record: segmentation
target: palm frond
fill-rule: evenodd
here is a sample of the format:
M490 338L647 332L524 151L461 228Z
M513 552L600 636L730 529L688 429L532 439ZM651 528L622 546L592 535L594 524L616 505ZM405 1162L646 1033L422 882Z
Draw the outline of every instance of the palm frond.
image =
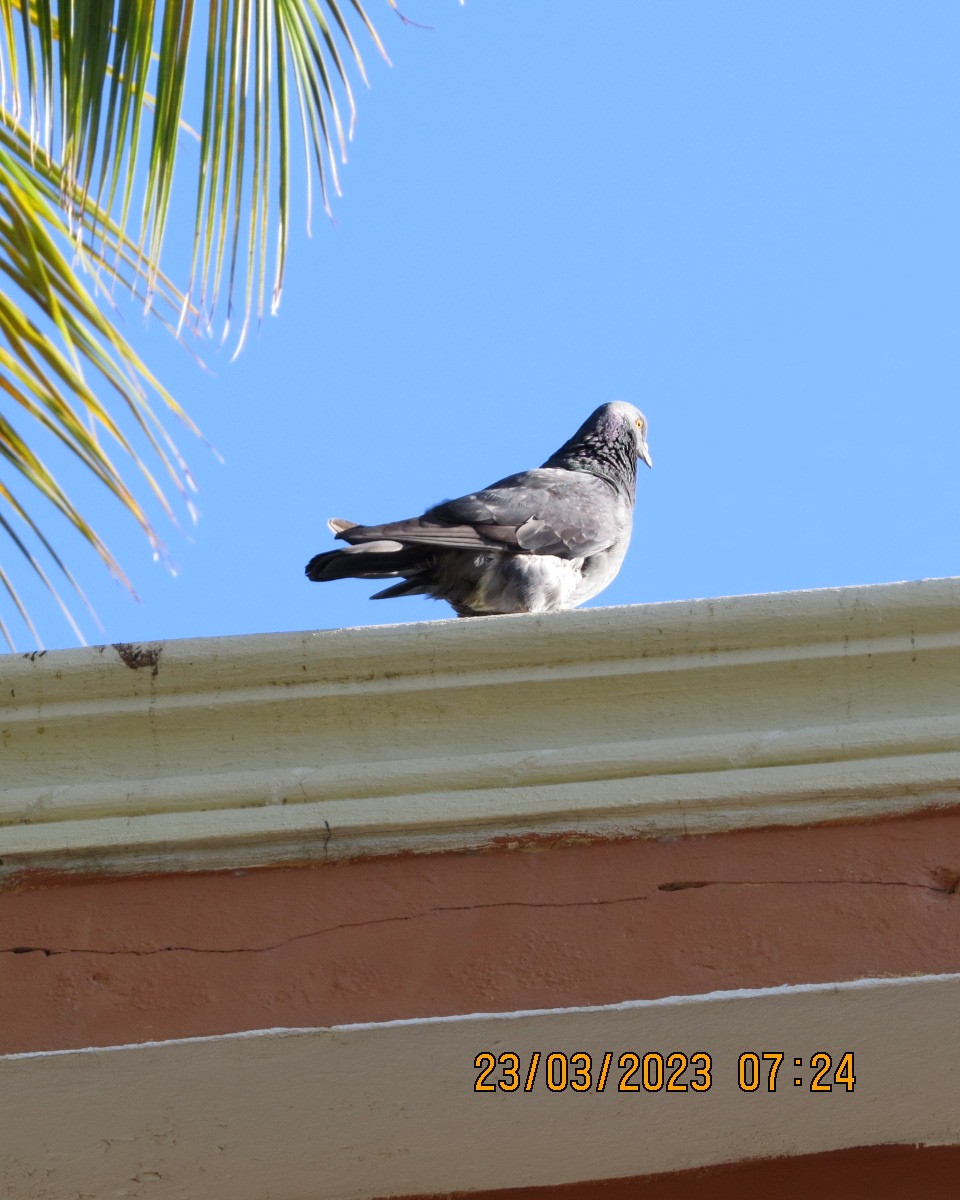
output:
M383 44L360 0L208 0L205 9L185 0L60 0L55 16L49 0L1 0L0 62L7 59L10 96L26 92L31 137L48 159L58 162L69 217L77 221L89 202L105 212L117 211L118 228L127 233L138 188L144 193L139 228L130 233L147 264L148 300L156 283L171 210L175 164L182 158L180 132L191 125L186 109L188 69L202 61L203 77L194 217L193 262L187 293L195 300L203 327L212 325L217 298L226 283L225 326L229 325L244 273L241 338L253 312L262 315L271 263L268 215L274 212L278 231L271 282L271 310L276 310L282 287L290 215L291 127L288 90L295 90L309 158L307 180L316 169L325 210L339 190L338 165L344 162L357 111L349 70L366 80L364 60L343 9L347 10L386 60ZM13 10L21 11L21 37L14 31Z
M118 401L135 423L176 491L187 498L190 481L183 460L154 410L150 394L190 424L186 416L96 302L62 248L71 242L66 220L8 147L0 142L0 397L12 402L31 423L66 447L136 520L159 555L165 550L134 490L113 461L102 439L106 437L133 462L150 490L171 518L175 515L164 490L132 443L100 391ZM20 475L62 515L127 587L131 586L116 560L14 421L0 410L0 460ZM0 527L13 541L45 585L56 593L39 563L15 530L14 517L36 536L72 585L73 580L30 511L15 498L9 486L0 481ZM102 267L106 257L136 265L135 246L123 240L104 213L91 213L101 231L95 248L83 247L91 262ZM168 303L176 305L180 294L166 285ZM6 576L4 586L19 608L17 596ZM96 389L87 375L99 381Z
M20 475L93 548L116 577L133 589L108 548L35 449L37 431L63 445L140 526L159 556L166 552L134 485L137 477L171 519L170 493L179 493L192 513L190 475L161 418L172 413L197 430L125 338L110 311L115 287L130 291L178 337L185 326L207 334L218 321L243 344L251 318L279 305L289 238L295 106L303 137L308 205L312 172L316 172L324 208L329 211L357 114L350 72L366 82L366 70L351 23L385 59L383 44L359 0L209 0L205 8L185 0L0 0L0 462L0 469ZM0 474L0 530L67 613L29 538L74 589L77 585L31 507L18 499ZM174 174L194 159L190 275L179 287L161 267L174 200ZM0 585L35 638L37 633L8 571L0 568ZM203 73L199 113L189 112L188 70ZM10 628L0 620L0 636L10 642ZM199 125L193 141L182 135ZM136 429L138 450L127 430Z

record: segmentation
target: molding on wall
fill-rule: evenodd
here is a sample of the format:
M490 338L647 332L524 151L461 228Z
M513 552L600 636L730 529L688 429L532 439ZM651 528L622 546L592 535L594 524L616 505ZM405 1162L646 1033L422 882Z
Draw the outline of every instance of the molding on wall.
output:
M83 872L193 870L490 846L540 837L568 839L701 833L747 827L865 819L960 803L960 578L526 616L176 642L0 657L0 868L7 875L34 868Z
M654 1174L751 1158L782 1157L877 1144L960 1144L954 1065L960 1058L960 974L724 992L589 1008L441 1018L307 1030L277 1030L138 1045L0 1057L0 1090L15 1098L0 1128L0 1154L6 1187L21 1200L58 1196L203 1197L207 1200L367 1200L371 1197L442 1194ZM712 1055L711 1087L706 1091L621 1093L619 1055L625 1051ZM515 1092L475 1093L475 1055L485 1050L519 1055L521 1087ZM590 1090L552 1092L543 1084L547 1053L592 1055ZM813 1094L811 1056L822 1051L833 1058L828 1083L846 1051L854 1053L855 1086ZM779 1051L785 1055L769 1092L770 1060L760 1062L762 1083L753 1093L739 1089L739 1055ZM531 1091L523 1090L533 1052L541 1054ZM603 1092L596 1090L606 1051L612 1059ZM689 1067L677 1082L694 1078Z

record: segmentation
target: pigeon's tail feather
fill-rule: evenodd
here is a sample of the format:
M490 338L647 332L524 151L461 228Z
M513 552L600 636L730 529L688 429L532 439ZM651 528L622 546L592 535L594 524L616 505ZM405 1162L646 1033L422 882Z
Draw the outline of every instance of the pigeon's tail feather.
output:
M320 582L344 578L389 578L416 571L422 562L422 551L415 548L405 548L398 542L384 541L330 551L313 556L304 571L311 581Z
M398 541L410 546L431 546L453 549L475 550L490 547L502 548L506 546L516 548L516 530L512 527L493 524L484 524L477 527L467 524L455 524L417 518L378 526L365 526L346 523L335 532L338 538L357 546L387 539Z
M339 565L338 558L341 552L335 551L316 554L306 565L305 574L310 581L319 582L346 577L350 572L337 569Z
M433 593L431 587L413 579L403 581L382 590L372 595L370 599L382 599L416 595L428 595Z
M346 530L357 527L359 523L341 518L329 518L327 524L330 531L336 535Z

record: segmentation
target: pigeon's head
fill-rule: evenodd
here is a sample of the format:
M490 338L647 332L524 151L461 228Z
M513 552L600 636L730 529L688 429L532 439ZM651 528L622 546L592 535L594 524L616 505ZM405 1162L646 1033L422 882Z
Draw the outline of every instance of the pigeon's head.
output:
M624 429L631 428L636 444L636 454L648 467L652 467L652 460L647 443L647 421L643 413L633 405L622 401L615 401L602 406L593 415L592 420L596 419L599 424L610 424Z
M652 461L646 441L647 423L642 412L629 403L617 401L602 405L591 414L580 428L544 465L584 471L598 475L631 492L635 487L638 458L652 467Z

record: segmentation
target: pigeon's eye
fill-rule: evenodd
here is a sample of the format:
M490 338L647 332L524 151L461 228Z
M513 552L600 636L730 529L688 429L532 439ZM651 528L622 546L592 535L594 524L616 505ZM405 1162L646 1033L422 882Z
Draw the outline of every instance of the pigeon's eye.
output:
M636 423L637 428L642 430L643 428L643 424L642 420L638 419Z

